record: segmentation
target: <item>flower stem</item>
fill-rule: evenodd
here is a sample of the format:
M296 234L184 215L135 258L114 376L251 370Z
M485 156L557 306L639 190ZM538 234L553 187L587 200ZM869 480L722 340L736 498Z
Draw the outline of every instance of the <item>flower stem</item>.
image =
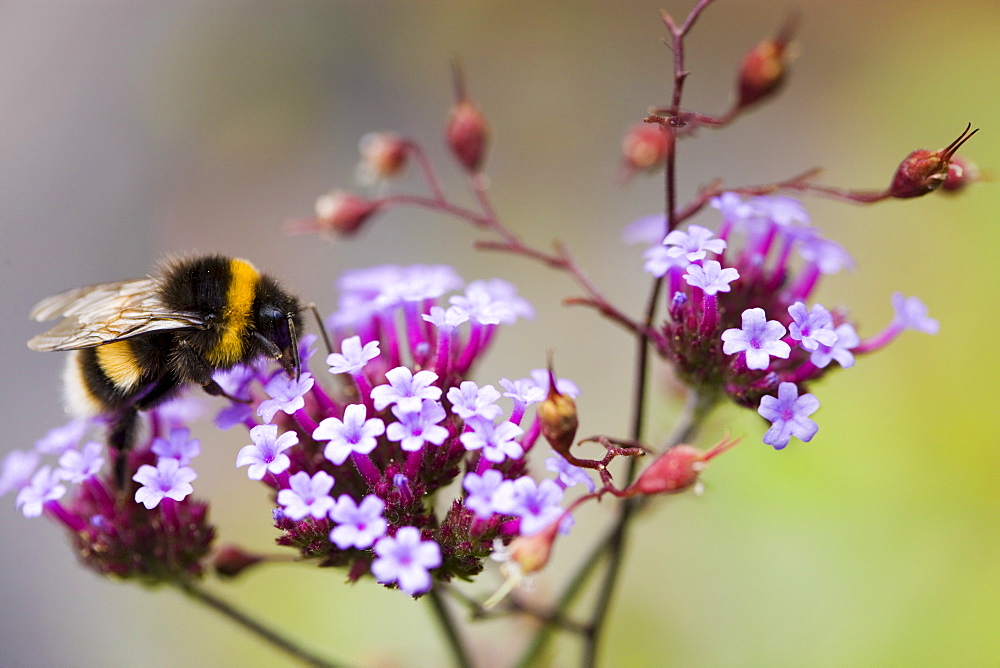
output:
M462 668L469 668L473 665L470 659L463 639L456 624L438 587L433 587L427 595L435 615L446 637L453 656L455 666Z
M205 605L226 617L257 637L269 643L277 649L309 666L332 668L343 665L318 656L309 651L272 628L246 614L229 603L210 593L194 582L182 580L175 583L180 590L195 600Z
M606 573L600 587L590 624L589 633L585 636L584 657L581 665L591 667L596 665L600 637L623 564L625 549L632 518L645 502L644 497L632 497L621 502L617 522L600 548L610 551ZM715 395L707 397L692 391L689 395L684 415L669 443L670 447L689 440L693 437L716 402ZM634 475L629 475L628 483L632 482ZM629 474L633 473L635 467L630 466Z

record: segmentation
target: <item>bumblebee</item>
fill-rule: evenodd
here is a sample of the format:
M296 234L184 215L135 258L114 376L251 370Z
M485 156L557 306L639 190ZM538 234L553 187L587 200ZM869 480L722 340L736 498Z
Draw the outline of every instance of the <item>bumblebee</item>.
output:
M37 322L63 318L54 328L29 340L28 347L37 351L72 350L64 376L67 403L71 412L79 416L106 415L109 421L108 444L117 450L116 475L120 488L125 484L125 453L132 445L138 413L160 405L188 384L198 384L211 395L226 395L212 377L213 372L265 358L276 359L289 375L300 373L297 332L302 326L298 299L284 291L277 282L245 260L213 255L169 260L160 265L159 276L99 284L70 290L40 301L29 314Z

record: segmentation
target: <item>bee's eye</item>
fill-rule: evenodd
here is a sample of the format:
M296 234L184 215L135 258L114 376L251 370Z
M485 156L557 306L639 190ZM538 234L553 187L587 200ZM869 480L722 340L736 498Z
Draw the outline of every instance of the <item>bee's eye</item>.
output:
M260 308L258 315L263 320L279 320L284 318L283 312L278 308L272 305L265 305Z

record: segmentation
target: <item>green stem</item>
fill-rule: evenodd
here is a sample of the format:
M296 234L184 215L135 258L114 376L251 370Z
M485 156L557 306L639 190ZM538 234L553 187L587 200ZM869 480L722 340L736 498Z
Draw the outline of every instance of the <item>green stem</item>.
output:
M455 666L462 668L471 668L472 664L463 639L447 605L438 587L433 587L427 595L435 615L447 640L453 656Z
M190 597L228 618L262 640L267 642L277 649L307 665L323 668L336 668L343 665L318 656L309 651L272 628L257 620L227 602L204 589L192 581L180 581L175 583L180 590Z

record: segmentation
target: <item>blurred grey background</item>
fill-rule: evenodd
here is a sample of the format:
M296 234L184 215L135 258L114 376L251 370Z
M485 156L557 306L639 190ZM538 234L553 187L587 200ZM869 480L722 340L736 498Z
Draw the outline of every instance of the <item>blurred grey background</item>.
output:
M374 263L451 262L467 280L497 276L513 281L540 311L537 320L504 331L477 381L524 376L554 347L559 371L581 385L582 432L625 433L632 348L618 330L583 310L561 308L560 299L578 293L568 280L520 259L473 252L474 230L424 211L396 211L378 220L355 241L330 243L281 235L281 220L310 215L315 198L335 185L351 187L358 137L371 130L394 130L423 142L455 199L471 202L440 141L451 94L448 65L454 55L463 61L471 94L493 123L495 140L487 163L497 209L505 221L536 246L563 238L609 297L636 313L647 290L637 250L618 243L620 227L663 206L658 179L640 179L622 189L614 181L622 132L649 107L669 100L670 64L656 2L342 2L1 0L0 7L0 249L3 452L30 445L63 418L57 387L62 355L30 353L23 343L41 329L26 316L36 300L67 287L143 275L165 252L216 251L250 258L326 311L333 307L337 272ZM996 185L982 185L968 196L858 208L811 200L814 222L856 254L860 271L828 282L823 298L849 306L869 336L890 319L889 293L920 294L943 324L938 338L915 335L816 389L823 404L818 438L776 454L758 441L764 427L752 415L729 407L718 413L700 443L708 445L730 427L745 443L712 466L705 498L668 499L639 525L605 648L606 665L996 665L1000 544L993 339L999 312L992 273L998 240ZM721 133L706 132L680 149L682 197L717 175L732 183L763 183L821 164L829 184L879 188L910 149L944 147L970 121L984 129L962 152L985 165L997 165L999 8L995 0L891 3L801 1L800 55L783 96ZM9 496L0 518L0 666L287 665L287 660L172 591L146 591L97 579L75 563L65 537L52 522L21 518ZM357 665L441 665L444 654L424 605L366 582L345 587L341 573L288 564L272 567L216 589L317 648ZM778 28L792 4L719 2L705 13L688 42L687 107L721 113L731 98L734 67L746 49ZM197 493L211 499L221 538L266 551L273 540L267 500L232 464L245 434L214 435L206 423ZM536 592L545 601L599 531L609 508L585 511ZM507 665L531 626L488 622L474 629L482 665ZM678 405L661 386L648 433L652 441L668 432ZM552 665L576 664L575 644L562 642ZM470 589L488 593L500 580L490 571ZM672 2L665 6L680 20L692 2ZM419 188L413 169L395 188Z

